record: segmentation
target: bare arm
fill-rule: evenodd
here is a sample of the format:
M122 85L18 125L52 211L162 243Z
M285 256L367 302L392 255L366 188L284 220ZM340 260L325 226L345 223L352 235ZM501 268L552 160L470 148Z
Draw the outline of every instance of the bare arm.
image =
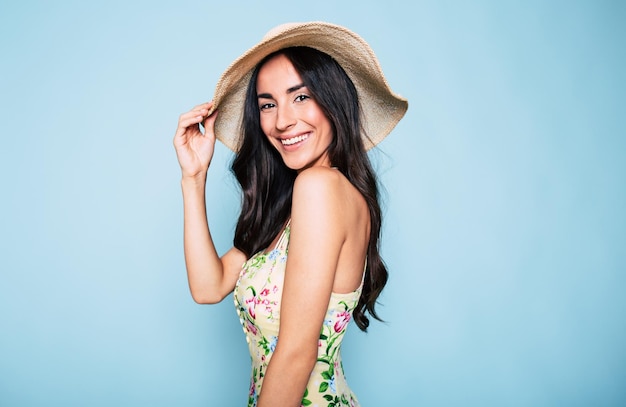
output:
M220 301L234 289L240 268L245 260L245 255L240 251L232 247L221 259L215 248L208 225L205 196L206 175L213 155L215 140L213 128L217 112L206 118L212 103L205 103L180 116L174 140L174 144L182 173L182 186L184 209L184 250L189 284L192 296L197 303L215 303ZM200 131L199 123L203 123L206 130L204 134Z
M316 362L319 336L330 298L340 253L346 238L346 227L343 221L341 198L337 191L337 178L332 170L324 168L304 171L296 180L293 196L290 242L281 307L280 333L276 348L268 367L257 407L284 406L299 406L312 370Z
M215 248L211 235L206 214L205 193L205 180L183 178L181 182L183 194L184 210L184 250L189 286L194 301L201 303L215 303L219 302L234 289L239 272L246 259L244 254L236 248L231 248L225 255L220 258Z

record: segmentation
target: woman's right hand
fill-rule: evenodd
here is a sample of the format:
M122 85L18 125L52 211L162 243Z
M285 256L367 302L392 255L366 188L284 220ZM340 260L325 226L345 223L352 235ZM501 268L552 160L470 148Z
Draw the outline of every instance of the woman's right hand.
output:
M183 178L188 177L194 178L205 175L207 171L213 155L215 143L214 125L217 114L217 110L207 117L209 110L213 107L213 102L209 102L197 106L188 112L182 114L179 118L178 125L174 138L174 145L179 163L182 171ZM200 129L201 122L205 128L204 135Z

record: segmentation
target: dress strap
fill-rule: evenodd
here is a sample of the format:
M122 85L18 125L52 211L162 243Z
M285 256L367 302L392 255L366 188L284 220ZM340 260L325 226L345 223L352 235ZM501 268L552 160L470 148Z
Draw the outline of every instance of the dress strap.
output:
M367 269L368 260L366 255L366 257L361 280L361 284L360 287L362 288L364 283L366 271Z
M290 217L286 224L276 245L276 249L283 249L289 239L290 227L291 218Z

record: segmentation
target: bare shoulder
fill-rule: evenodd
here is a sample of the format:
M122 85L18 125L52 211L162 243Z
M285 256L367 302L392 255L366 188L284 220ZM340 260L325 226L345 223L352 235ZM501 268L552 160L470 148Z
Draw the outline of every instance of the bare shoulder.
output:
M324 211L326 216L336 216L348 220L356 208L367 208L363 197L341 172L336 169L325 167L312 167L301 172L297 177L295 181L293 195L293 205L296 210L301 206L309 207L314 206L320 210Z
M342 179L343 177L339 171L325 167L312 167L301 172L296 178L294 186L294 198L304 195L306 196L317 195L323 198L331 198L335 197L342 187Z

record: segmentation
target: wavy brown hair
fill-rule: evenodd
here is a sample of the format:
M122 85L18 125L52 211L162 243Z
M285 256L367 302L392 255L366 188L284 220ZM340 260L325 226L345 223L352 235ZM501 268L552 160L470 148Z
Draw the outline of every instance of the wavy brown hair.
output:
M332 125L334 136L328 150L331 165L341 171L365 199L370 213L371 229L367 253L367 262L362 293L353 315L356 325L365 332L370 324L366 313L381 321L375 310L377 299L388 280L388 272L379 252L382 217L380 208L378 183L362 140L363 129L361 125L359 101L356 88L341 66L329 55L308 47L292 47L280 50L267 56L254 70L247 90L242 127L243 138L240 149L233 160L231 168L242 189L242 208L235 231L234 246L249 256L268 247L284 226L290 216L291 210L293 186L297 173L285 165L280 155L269 142L261 129L256 88L259 69L269 59L279 54L285 55L291 62L305 85Z

